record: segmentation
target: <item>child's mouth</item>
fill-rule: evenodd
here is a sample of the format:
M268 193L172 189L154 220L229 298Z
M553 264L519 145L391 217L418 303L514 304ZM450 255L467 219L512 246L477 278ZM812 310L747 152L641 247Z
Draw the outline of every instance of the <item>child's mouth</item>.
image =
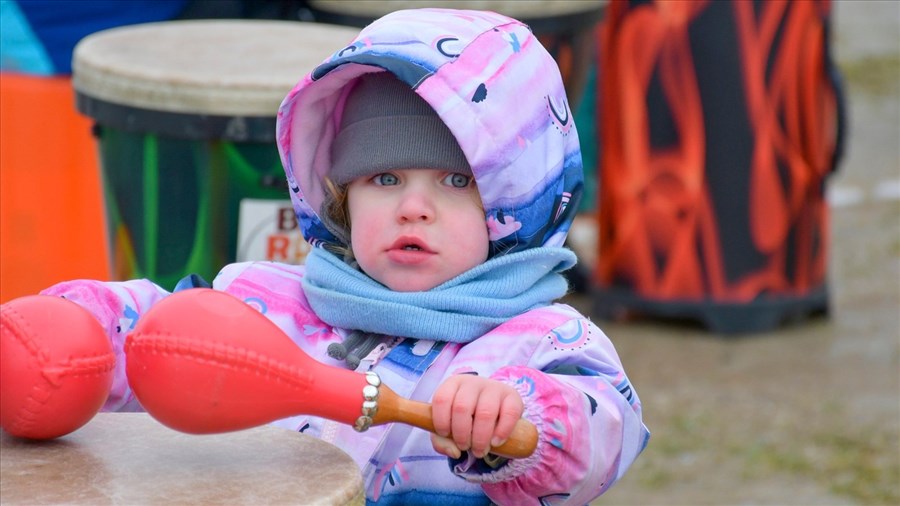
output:
M397 252L422 253L433 253L425 242L425 241L413 236L407 236L403 237L400 237L388 248Z
M434 255L425 244L408 243L405 241L398 241L398 243L387 251L388 258L393 262L402 265L414 266L430 260Z

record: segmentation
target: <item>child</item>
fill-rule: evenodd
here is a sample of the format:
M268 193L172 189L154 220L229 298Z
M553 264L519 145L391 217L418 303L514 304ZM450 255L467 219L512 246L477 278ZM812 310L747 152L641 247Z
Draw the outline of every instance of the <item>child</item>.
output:
M277 141L303 234L314 247L304 266L259 262L227 265L211 284L257 307L312 357L330 365L377 372L383 382L404 397L432 403L437 436L397 423L362 431L323 419L298 415L277 424L316 436L347 451L361 467L369 503L508 504L589 503L621 476L645 446L649 435L641 420L641 407L610 341L596 326L569 306L552 303L568 291L561 272L575 264L574 253L562 247L582 188L582 164L577 137L556 64L524 24L491 12L424 9L393 12L371 24L349 45L313 71L285 98L278 115ZM122 344L139 317L168 293L144 279L117 283L82 281L62 283L43 292L69 298L91 311L107 330L121 359L107 410L139 409L124 378ZM540 433L535 453L526 459L500 459L489 448L503 443L521 416L533 423Z

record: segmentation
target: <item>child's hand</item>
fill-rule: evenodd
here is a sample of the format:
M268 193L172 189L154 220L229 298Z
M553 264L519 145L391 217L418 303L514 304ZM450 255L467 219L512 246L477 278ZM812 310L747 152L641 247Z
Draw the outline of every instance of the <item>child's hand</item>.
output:
M512 387L504 383L475 375L463 374L449 378L437 388L432 400L432 413L436 434L432 436L432 443L436 452L458 459L461 451L469 450L478 458L482 458L494 447L502 445L511 434L516 423L520 419L524 409L523 401L517 391Z

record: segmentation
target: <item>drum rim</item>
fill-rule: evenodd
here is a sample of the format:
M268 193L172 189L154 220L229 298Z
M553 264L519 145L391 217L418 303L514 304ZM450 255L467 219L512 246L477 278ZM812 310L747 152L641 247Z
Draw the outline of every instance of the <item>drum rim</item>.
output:
M76 91L76 107L78 111L94 120L98 126L114 128L130 133L153 134L195 141L218 140L234 142L248 142L271 143L275 140L276 118L274 114L269 116L219 115L197 113L168 111L121 104L99 99L87 94Z
M563 13L545 17L532 17L526 16L515 18L528 26L536 36L561 34L573 31L580 31L591 28L603 18L608 0L598 0L595 8ZM317 21L322 23L363 28L380 17L362 14L354 14L332 10L329 10L330 4L322 5L314 1L308 1L306 7ZM510 16L500 11L496 11L500 14ZM387 14L392 11L385 11L383 15Z
M297 21L229 19L177 20L122 26L96 32L80 40L73 51L72 82L76 92L104 101L147 109L159 109L177 113L235 116L275 116L284 97L304 75L330 57L334 49L343 47L359 32L349 27ZM239 48L243 55L261 54L266 58L236 58L234 54ZM284 51L285 44L308 48L304 51ZM157 45L144 43L155 38L163 41ZM183 52L180 47L193 45L195 49ZM169 60L169 54L178 56Z

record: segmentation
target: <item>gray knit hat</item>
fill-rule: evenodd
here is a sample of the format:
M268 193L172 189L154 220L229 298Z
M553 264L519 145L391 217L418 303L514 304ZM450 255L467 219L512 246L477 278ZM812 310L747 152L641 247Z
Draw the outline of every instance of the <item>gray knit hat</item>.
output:
M467 160L454 136L432 108L407 85L388 72L361 75L347 98L339 130L332 145L332 166L328 175L335 184L342 185L360 177L393 170L416 168L442 169L472 176L472 172Z

